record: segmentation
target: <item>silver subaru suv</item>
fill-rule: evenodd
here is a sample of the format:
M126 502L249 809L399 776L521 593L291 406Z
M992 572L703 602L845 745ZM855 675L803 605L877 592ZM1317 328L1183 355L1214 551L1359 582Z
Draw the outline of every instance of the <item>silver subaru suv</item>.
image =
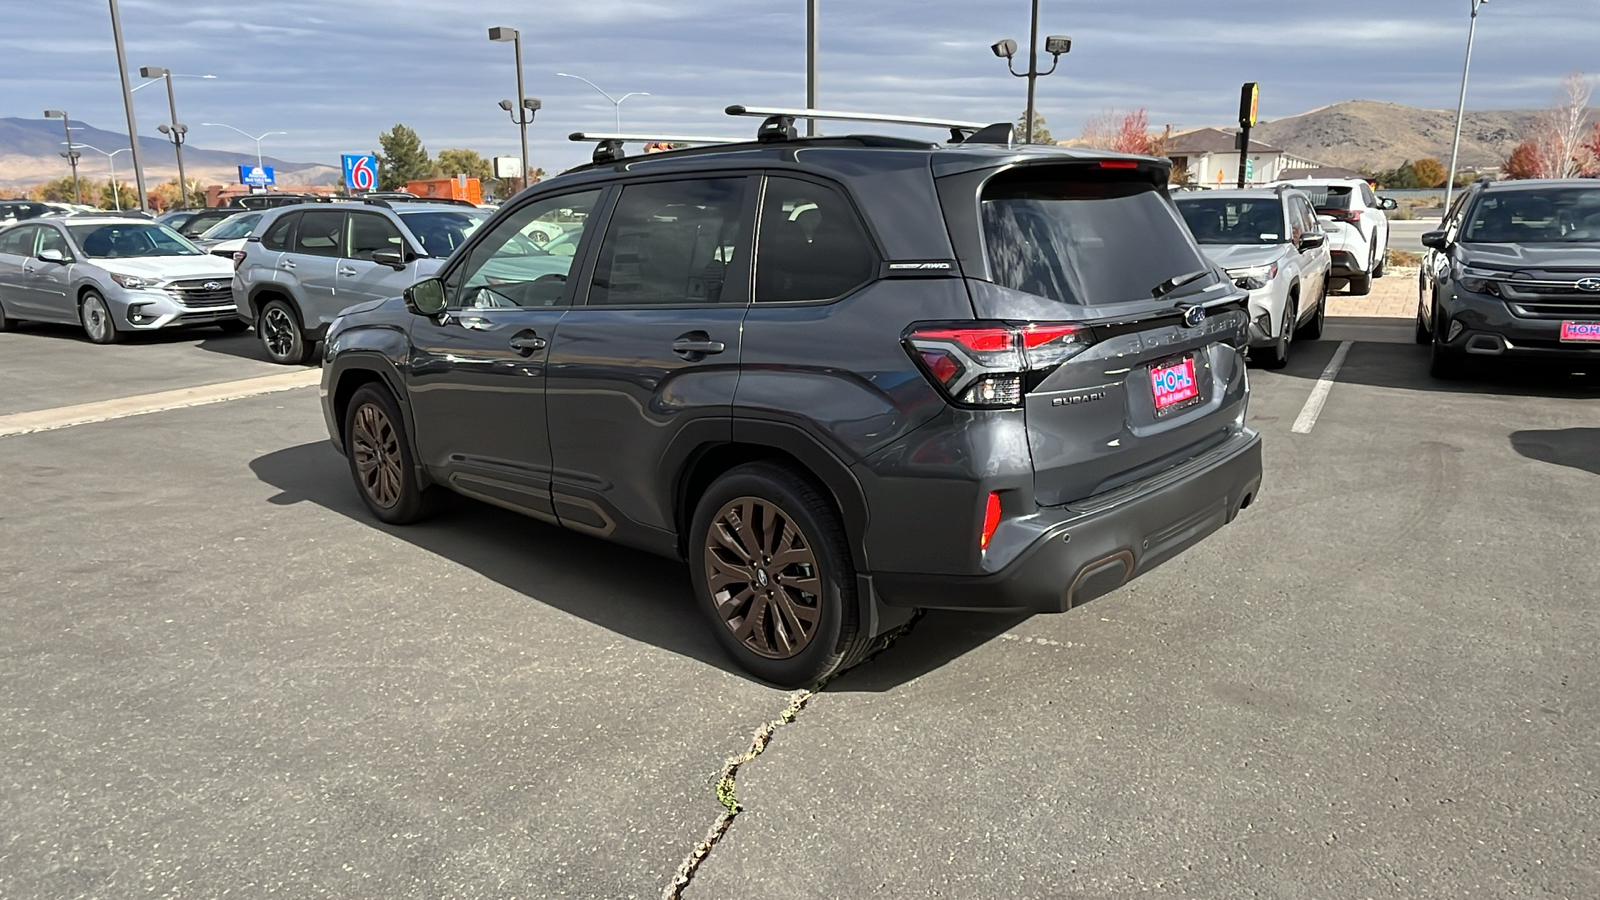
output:
M329 326L342 310L365 301L395 297L416 282L435 273L452 252L486 219L486 213L470 205L445 201L411 202L371 200L354 202L296 204L266 211L242 249L234 253L232 289L239 319L254 325L269 358L281 364L307 363Z

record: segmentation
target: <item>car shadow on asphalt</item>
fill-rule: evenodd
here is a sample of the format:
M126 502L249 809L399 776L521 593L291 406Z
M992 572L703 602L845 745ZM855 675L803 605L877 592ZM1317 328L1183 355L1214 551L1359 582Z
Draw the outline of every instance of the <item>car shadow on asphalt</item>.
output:
M1510 440L1513 449L1524 458L1574 468L1600 476L1600 428L1570 428L1554 430L1524 430L1511 433Z
M722 651L692 596L688 569L681 563L574 532L451 493L438 516L407 527L391 527L374 520L356 494L345 460L325 441L278 450L252 460L249 467L261 481L281 491L268 501L279 506L310 502L468 568L521 595L624 636L755 681ZM930 612L890 648L830 683L829 691L883 692L942 666L1014 627L1022 617L987 614Z
M196 345L200 350L227 355L258 362L269 363L273 362L253 331L246 331L232 334L214 333L199 341ZM286 372L301 367L295 366L284 366ZM307 365L320 365L320 353L318 359Z

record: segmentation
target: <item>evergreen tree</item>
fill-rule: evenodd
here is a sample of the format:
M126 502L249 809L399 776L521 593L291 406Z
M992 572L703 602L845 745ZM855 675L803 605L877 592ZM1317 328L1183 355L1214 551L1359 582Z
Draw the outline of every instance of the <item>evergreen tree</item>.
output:
M428 153L414 130L402 124L398 124L378 137L381 150L377 151L379 166L379 190L403 190L408 182L432 177L433 166Z
M1036 109L1034 115L1032 144L1054 144L1055 141L1046 125L1045 117ZM1017 119L1016 126L1016 139L1019 143L1026 141L1026 109Z
M460 175L477 178L482 182L491 178L493 173L491 161L482 157L477 151L469 149L445 149L439 153L433 165L433 178L451 178Z

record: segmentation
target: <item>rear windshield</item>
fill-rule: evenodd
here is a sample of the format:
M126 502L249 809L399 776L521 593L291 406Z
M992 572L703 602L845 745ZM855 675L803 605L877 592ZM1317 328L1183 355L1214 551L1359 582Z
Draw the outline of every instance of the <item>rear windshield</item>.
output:
M1130 179L1126 173L1074 170L1052 175L1024 169L998 175L985 186L981 206L986 252L994 283L1070 305L1094 306L1151 299L1153 290L1169 280L1210 270L1168 199L1153 183Z
M1326 210L1346 210L1350 208L1353 187L1345 185L1296 185L1297 188L1307 194L1310 198L1313 206L1320 212Z
M226 240L247 237L261 218L261 213L239 213L214 224L200 235L204 240Z
M1496 243L1600 243L1600 184L1594 187L1542 188L1504 192L1484 192L1473 209L1462 240L1469 242Z
M1199 243L1233 245L1282 243L1287 240L1282 203L1277 197L1247 199L1186 196L1176 200L1178 208Z

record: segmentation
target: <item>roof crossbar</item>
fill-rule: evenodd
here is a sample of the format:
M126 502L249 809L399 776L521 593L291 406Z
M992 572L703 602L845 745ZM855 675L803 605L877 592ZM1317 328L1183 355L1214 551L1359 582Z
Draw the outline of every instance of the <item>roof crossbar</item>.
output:
M746 139L717 136L663 135L626 133L607 133L577 132L569 135L569 140L575 142L596 142L593 160L596 164L613 162L624 157L623 144L627 142L672 144L676 143L710 145L744 143Z
M758 132L758 140L767 141L791 140L795 138L793 122L799 119L807 119L945 128L950 130L952 142L961 142L968 134L977 132L987 127L985 123L896 115L795 108L774 108L731 105L724 110L728 115L758 117L766 119Z

